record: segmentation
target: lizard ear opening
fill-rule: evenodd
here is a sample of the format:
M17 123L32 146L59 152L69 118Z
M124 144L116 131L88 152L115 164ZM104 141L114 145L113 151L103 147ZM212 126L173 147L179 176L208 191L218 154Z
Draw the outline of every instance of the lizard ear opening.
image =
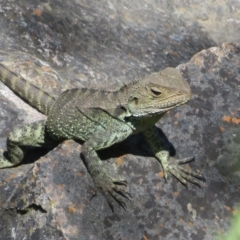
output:
M154 97L158 97L162 94L161 90L155 87L151 87L150 89L152 94Z
M136 106L137 104L138 106L138 98L134 97L133 100Z
M138 101L139 101L137 97L133 97L133 99L132 97L130 101L136 105L138 105Z

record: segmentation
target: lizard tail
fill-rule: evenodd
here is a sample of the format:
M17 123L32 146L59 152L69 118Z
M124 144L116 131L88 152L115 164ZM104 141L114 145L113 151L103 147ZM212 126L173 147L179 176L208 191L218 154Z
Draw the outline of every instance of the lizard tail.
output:
M46 92L37 86L27 81L27 80L11 71L1 64L0 65L0 80L13 91L33 107L42 113L46 115L48 115L50 111L56 100L56 98L52 95L47 92Z

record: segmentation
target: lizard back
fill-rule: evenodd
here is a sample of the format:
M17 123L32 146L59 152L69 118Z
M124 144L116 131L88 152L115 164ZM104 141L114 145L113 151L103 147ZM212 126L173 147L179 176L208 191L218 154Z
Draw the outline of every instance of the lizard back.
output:
M118 109L117 105L113 107L114 98L116 97L113 92L112 92L83 88L81 89L69 89L63 92L60 96L56 101L48 117L47 122L47 129L51 137L55 139L75 139L80 137L81 140L87 140L93 133L103 129L108 128L112 125L114 121L119 121L118 118L121 113L121 109Z
M0 64L0 80L8 87L24 100L37 110L46 115L48 115L50 111L56 100L54 96L43 90L37 86L27 81L27 80L11 71L6 67L4 65Z

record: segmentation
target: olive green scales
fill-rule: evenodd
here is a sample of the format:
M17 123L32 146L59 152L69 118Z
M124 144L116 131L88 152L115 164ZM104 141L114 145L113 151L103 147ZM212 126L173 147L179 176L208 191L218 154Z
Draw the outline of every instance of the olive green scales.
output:
M82 147L82 151L87 169L93 180L97 189L103 193L112 209L114 200L125 209L126 205L125 200L130 199L130 195L126 189L127 184L125 180L112 179L108 174L97 154L98 150L107 148L114 144L122 141L132 134L142 132L146 139L156 158L161 164L166 178L169 172L186 185L188 181L193 183L199 186L199 181L205 181L202 176L181 166L183 164L192 160L192 158L188 158L177 161L169 156L168 151L164 150L155 125L159 120L168 110L183 104L190 100L191 94L189 86L183 78L178 70L174 68L167 68L159 72L153 73L140 80L136 80L124 85L113 91L109 91L83 88L66 90L58 98L50 94L17 75L5 67L4 65L0 64L0 78L2 82L33 107L42 113L48 116L46 120L39 121L25 126L16 128L10 132L7 141L7 146L8 154L6 159L4 156L0 157L0 168L12 167L20 164L23 159L27 146L55 146L67 139L80 140L84 141Z

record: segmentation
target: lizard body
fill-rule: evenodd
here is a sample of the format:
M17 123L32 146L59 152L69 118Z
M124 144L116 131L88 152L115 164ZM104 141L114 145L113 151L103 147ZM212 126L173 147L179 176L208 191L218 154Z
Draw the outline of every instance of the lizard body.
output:
M97 188L102 191L112 209L113 207L113 199L126 209L125 198L129 199L129 194L126 190L126 182L121 180L114 179L109 176L97 154L98 150L106 148L125 139L130 135L142 132L150 146L157 159L161 164L166 178L168 171L185 184L189 181L198 185L200 180L205 180L202 176L196 173L186 169L178 164L190 162L191 158L187 158L176 162L170 157L168 152L164 150L161 144L155 124L168 110L185 103L190 100L191 94L190 88L185 80L184 80L179 71L173 68L167 68L157 73L153 73L140 80L129 83L113 91L109 91L83 88L81 89L70 89L65 91L57 98L34 85L29 83L23 78L18 76L0 64L0 79L11 89L30 104L41 112L48 116L47 120L37 122L13 130L9 135L7 140L8 158L4 157L0 158L0 168L11 167L19 164L22 160L25 154L26 146L54 146L67 139L80 140L84 141L82 148L82 153L84 157L86 166Z

